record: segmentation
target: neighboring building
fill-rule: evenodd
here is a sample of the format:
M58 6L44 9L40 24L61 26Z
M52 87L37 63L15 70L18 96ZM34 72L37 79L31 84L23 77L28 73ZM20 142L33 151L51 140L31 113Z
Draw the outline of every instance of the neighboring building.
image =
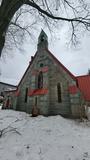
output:
M7 83L1 82L0 83L0 96L2 93L3 95L5 91L9 91L14 89L14 90L18 87Z
M13 101L12 100L14 110L24 111L30 113L36 108L38 108L39 112L39 114L46 115L55 115L59 114L68 117L79 117L83 113L84 115L84 106L86 103L90 104L90 75L85 76L75 77L62 63L58 61L55 57L48 49L48 38L44 31L41 31L41 33L38 39L37 51L35 55L31 59L31 61L17 88L16 92L12 93Z
M16 91L17 86L16 86L2 82L0 82L0 102L2 102L4 106L4 103L6 107L7 98L8 100L9 98L11 102L12 97L11 99L12 95L11 97L12 93L14 93L15 89Z
M85 102L85 104L89 105L90 107L90 74L86 75L84 75L76 77L77 78L78 86L84 98Z

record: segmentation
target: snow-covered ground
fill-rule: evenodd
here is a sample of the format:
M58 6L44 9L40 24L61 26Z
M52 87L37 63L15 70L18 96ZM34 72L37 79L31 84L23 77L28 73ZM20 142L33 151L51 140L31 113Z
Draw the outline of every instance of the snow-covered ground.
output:
M65 119L60 116L56 116L46 117L40 116L32 118L27 114L22 112L18 112L10 110L0 110L0 160L90 160L90 122L83 122L81 123L75 120L73 120Z

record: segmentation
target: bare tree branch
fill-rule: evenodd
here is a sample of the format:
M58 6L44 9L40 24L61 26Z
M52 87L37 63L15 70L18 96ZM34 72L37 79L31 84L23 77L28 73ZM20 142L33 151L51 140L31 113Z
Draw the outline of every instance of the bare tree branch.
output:
M25 14L25 12L32 14L36 12L36 16L37 18L37 13L39 13L38 16L41 16L46 23L49 28L49 30L51 30L48 22L52 20L56 23L57 21L70 23L70 24L72 28L72 36L71 40L75 40L76 38L75 27L79 27L79 25L86 29L86 31L90 31L90 4L83 0L77 0L77 2L76 2L73 0L52 0L54 1L48 0L40 0L42 1L36 0L2 0L0 7L0 57L4 46L7 32L8 32L8 29L11 24L31 35L30 30L29 32L30 27L29 25L25 26L20 25L18 22L22 14ZM29 6L30 9L28 10L22 10L22 8L19 12L19 15L17 12L16 18L14 22L12 22L12 20L15 14L21 6L25 5ZM33 18L33 15L32 16Z

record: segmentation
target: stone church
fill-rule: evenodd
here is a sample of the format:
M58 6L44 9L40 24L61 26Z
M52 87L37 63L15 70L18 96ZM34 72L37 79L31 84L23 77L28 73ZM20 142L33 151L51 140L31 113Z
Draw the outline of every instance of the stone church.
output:
M38 114L49 116L47 115L55 115L59 114L64 116L67 117L79 117L82 111L84 115L84 105L89 104L90 102L90 75L76 77L58 60L48 49L48 38L45 32L42 30L40 34L38 39L37 50L34 56L31 57L31 60L29 65L21 80L18 85L17 90L10 92L10 94L12 101L12 105L13 109L21 111L24 111L31 114L34 108L38 108L39 111ZM85 89L88 88L87 90Z

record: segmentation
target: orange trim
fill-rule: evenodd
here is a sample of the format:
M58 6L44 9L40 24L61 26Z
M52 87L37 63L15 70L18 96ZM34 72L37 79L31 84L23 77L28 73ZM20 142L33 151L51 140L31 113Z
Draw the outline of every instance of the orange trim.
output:
M20 94L20 91L18 89L15 93L15 95L17 98Z
M48 66L46 66L42 68L38 71L42 71L43 73L48 72Z
M65 66L60 62L59 61L48 49L43 49L46 50L49 54L56 62L57 63L72 77L76 82L76 78ZM32 62L30 63L26 70L19 83L18 86L19 87L21 83L27 72L34 60L38 52L39 51L37 51L33 58Z
M73 85L74 86L69 86L69 93L71 94L75 94L79 91L78 90L77 86Z
M32 71L32 75L37 75L41 70L43 73L48 72L48 66L44 66L46 67L41 68L38 70L34 70Z
M34 89L36 90L31 90L28 92L28 96L43 95L48 93L48 89Z

